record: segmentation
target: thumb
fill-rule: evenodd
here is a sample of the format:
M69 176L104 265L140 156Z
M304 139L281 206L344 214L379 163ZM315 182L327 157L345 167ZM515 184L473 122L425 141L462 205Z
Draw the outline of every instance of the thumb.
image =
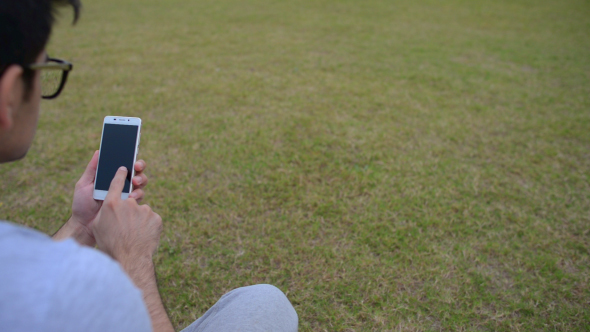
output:
M98 163L98 151L95 151L93 156L87 166L79 181L79 183L84 184L90 184L94 182Z
M126 167L121 166L117 171L112 181L107 194L105 200L120 199L125 184L125 180L128 172Z

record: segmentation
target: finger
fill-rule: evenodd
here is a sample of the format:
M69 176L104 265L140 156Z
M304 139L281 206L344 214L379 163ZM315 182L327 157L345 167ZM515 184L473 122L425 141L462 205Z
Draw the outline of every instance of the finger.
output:
M121 166L117 171L112 181L107 194L105 200L116 199L120 199L125 184L125 180L127 175L127 170L125 166Z
M140 174L133 177L133 184L134 188L138 188L139 189L144 187L147 185L148 179L146 175L144 174Z
M136 162L134 166L134 170L135 168L136 173L139 172L143 172L145 170L146 166L146 164L144 160L140 160L136 161Z
M129 196L129 198L133 198L134 199L139 203L143 199L145 194L143 190L141 189L135 189Z
M79 184L89 184L93 183L95 178L97 166L98 164L98 152L100 151L95 151L93 156L87 166L84 172L79 181Z

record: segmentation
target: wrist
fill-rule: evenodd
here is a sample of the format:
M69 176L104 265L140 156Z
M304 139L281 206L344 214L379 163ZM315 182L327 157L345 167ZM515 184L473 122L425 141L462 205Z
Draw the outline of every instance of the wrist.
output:
M96 243L94 238L90 230L72 216L58 231L57 233L53 235L53 239L59 241L68 238L72 238L82 245L93 247Z
M116 259L124 270L137 286L141 288L147 284L155 283L155 267L151 255L143 255L141 256L133 257L131 256L121 259L122 258Z

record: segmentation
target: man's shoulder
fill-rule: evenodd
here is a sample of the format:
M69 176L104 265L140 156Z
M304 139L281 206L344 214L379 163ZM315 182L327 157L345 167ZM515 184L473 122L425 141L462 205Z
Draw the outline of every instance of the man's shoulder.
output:
M117 262L98 250L80 245L72 239L60 241L55 241L46 235L28 228L5 222L0 222L0 265L4 267L0 271L0 292L4 289L3 285L10 283L22 284L27 281L40 280L31 285L23 285L27 287L37 287L49 286L52 294L60 291L59 286L66 282L69 289L78 286L85 287L87 283L100 283L98 286L111 282L117 282L132 283Z
M27 296L34 294L36 298L54 301L56 297L73 295L77 292L86 289L95 289L116 283L132 284L117 262L99 251L92 248L81 246L71 238L61 241L54 241L49 236L28 228L5 222L0 222L0 267L0 294L8 292L22 292Z
M122 315L128 315L139 321L149 322L141 294L121 268L117 262L97 250L79 245L72 239L57 242L42 233L16 225L0 221L0 263L3 267L0 271L0 326L7 323L13 326L27 327L19 330L36 329L40 326L55 323L54 330L69 331L63 324L78 317L86 317L86 320L76 320L77 325L67 326L75 330L95 331L112 329L111 323L132 329L136 322L131 322Z
M21 241L48 241L51 239L46 235L44 234L26 227L9 222L8 221L0 220L0 243L7 243L12 242L16 240Z
M58 273L69 265L79 266L78 265L88 261L90 266L95 266L99 265L101 269L107 268L114 269L119 269L118 264L105 255L98 251L91 248L81 246L72 239L57 241L52 240L49 236L32 229L0 220L0 261L3 266L8 266L15 268L22 266L30 271L40 267L46 271L45 275L49 277L51 272ZM87 269L80 269L81 273L87 271ZM5 274L12 271L4 269Z

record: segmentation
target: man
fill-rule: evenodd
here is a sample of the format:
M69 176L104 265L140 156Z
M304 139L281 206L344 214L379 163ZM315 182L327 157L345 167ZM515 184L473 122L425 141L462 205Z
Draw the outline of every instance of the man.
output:
M162 226L162 218L146 205L140 205L148 179L144 173L146 163L140 159L135 165L136 175L132 180L135 189L128 199L120 200L127 170L123 167L116 173L104 202L96 201L92 198L94 178L98 160L96 151L75 188L71 217L52 238L38 232L6 222L0 222L0 331L174 331L164 308L157 288L152 256L158 244ZM54 98L60 93L72 66L64 61L49 58L44 51L50 33L55 5L68 4L74 8L76 22L80 6L79 0L0 0L0 163L24 158L32 142L38 118L41 97ZM256 285L236 289L223 296L206 314L189 326L185 331L297 331L297 314L283 293L271 285ZM62 78L54 82L41 81L41 73L48 70L62 70Z

